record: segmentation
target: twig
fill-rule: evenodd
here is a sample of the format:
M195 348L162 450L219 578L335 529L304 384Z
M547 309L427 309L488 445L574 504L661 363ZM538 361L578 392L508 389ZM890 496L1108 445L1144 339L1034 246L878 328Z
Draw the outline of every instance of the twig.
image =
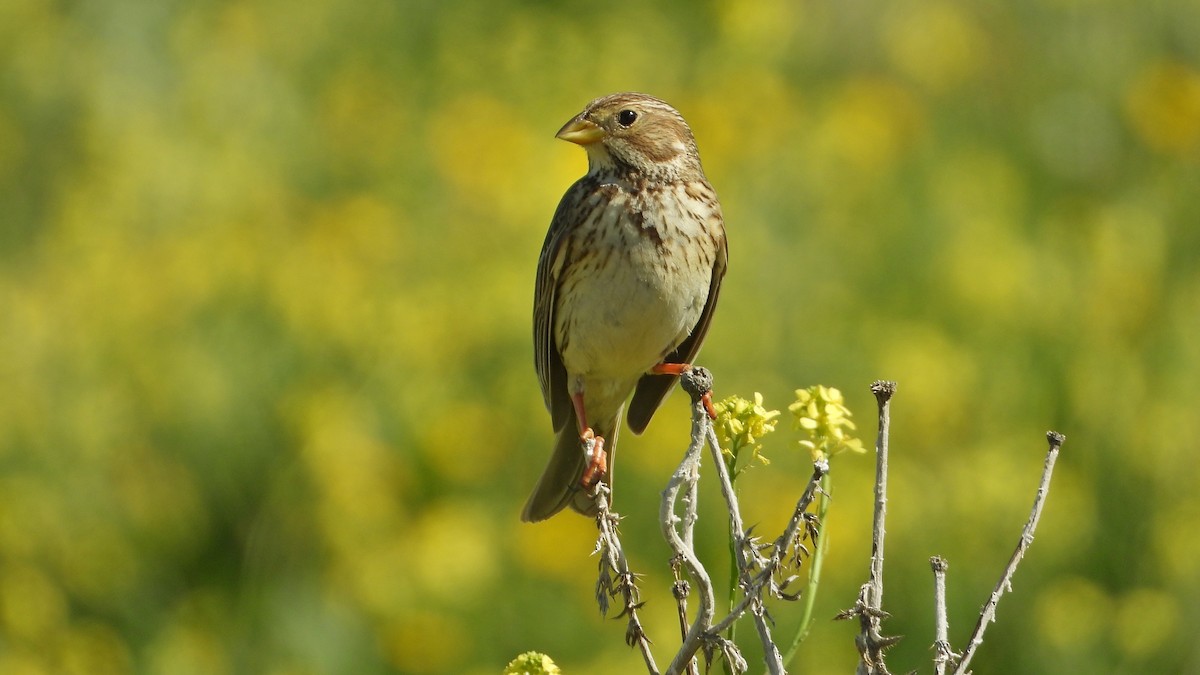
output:
M888 670L884 661L884 651L897 642L899 638L882 636L881 621L888 616L882 609L883 587L883 569L887 494L888 448L890 421L890 400L896 389L896 382L879 380L873 383L870 389L877 399L879 428L876 445L877 456L872 541L872 551L868 581L861 589L854 608L840 614L838 618L858 617L860 621L860 634L855 639L861 658L856 671L859 675L889 675Z
M697 395L693 397L693 407L691 440L683 458L662 494L659 519L663 534L674 555L686 566L698 592L699 606L696 617L687 631L679 650L665 672L669 675L675 675L690 667L696 653L703 644L715 613L715 602L711 581L707 572L689 544L690 534L686 539L675 527L682 519L674 512L681 490L690 496L691 504L685 508L694 509L695 499L692 486L698 481L700 456L705 440L705 429L712 427ZM684 380L688 381L690 373L685 373ZM688 526L684 520L685 535ZM691 520L694 524L694 510Z
M829 541L827 537L821 536L814 542L815 549L811 558L807 584L804 590L804 605L801 620L792 642L784 656L785 667L790 665L798 651L801 643L806 639L810 631L814 614L816 591L819 585L824 560L828 551ZM820 481L820 497L817 509L817 532L823 532L831 499L829 489L829 477L827 473Z
M948 568L948 563L938 555L930 558L931 567L934 575L935 629L935 641L933 646L935 653L933 662L935 675L945 675L947 666L955 656L948 641L948 621L946 605L946 572Z
M978 647L982 644L984 632L988 624L995 621L996 607L1002 595L1011 588L1011 581L1017 567L1031 544L1049 488L1055 462L1065 438L1063 434L1051 430L1047 435L1049 446L1040 483L1035 498L1030 516L1023 530L1017 546L993 592L981 610L976 626L964 651L961 660L954 671L954 675L965 675Z
M683 578L681 571L682 558L676 557L671 560L671 567L674 579L672 587L672 594L676 601L680 631L680 641L685 641L689 628L687 617L687 598L690 594L690 585L687 580ZM697 665L693 660L689 665L689 675L698 675Z
M597 598L602 614L607 614L608 599L620 595L623 601L623 610L618 616L628 616L625 640L630 647L637 646L640 650L650 675L658 675L659 671L650 648L650 641L636 612L645 604L640 601L640 592L636 585L636 575L630 570L617 530L620 516L610 510L608 497L611 489L601 481L596 487L598 510L596 520L599 533L595 552L600 555L600 573L596 590Z
M746 535L737 498L712 425L708 424L707 429L708 443L712 452L721 487L722 494L725 499L729 514L729 524L734 544L734 552L739 573L739 584L746 594L745 598L749 601L742 611L747 607L753 616L764 652L764 658L769 672L773 675L780 675L785 672L780 654L771 636L770 626L767 621L762 596L763 582L756 583L752 578L753 562L747 559L747 549L753 549ZM718 633L725 629L718 625L714 631ZM769 572L766 578L769 581L772 577Z
M878 610L882 608L883 588L883 571L885 528L887 497L888 450L890 424L890 399L896 388L895 382L877 381L871 385L871 390L877 400L879 411L879 430L876 447L877 457L874 512L872 538L872 551L869 580L870 590L867 600L871 609Z
M699 458L697 456L696 472L693 480L688 482L686 491L683 495L684 513L682 519L682 541L688 550L695 551L694 540L695 525L698 519ZM673 591L676 595L679 608L681 627L681 641L686 638L687 603L686 598L690 591L688 583L679 574L678 558L674 558L672 566L676 574L676 582L673 587ZM687 675L699 675L699 667L694 659L688 663Z
M715 632L722 632L755 603L761 603L763 592L769 590L776 596L785 597L783 589L774 583L774 577L790 549L794 546L801 529L801 524L806 522L806 511L817 493L822 479L829 471L828 460L822 459L814 463L814 470L804 492L798 500L793 511L793 515L784 531L773 543L771 557L758 561L759 571L747 582L743 582L745 596L727 615L712 627ZM734 499L729 504L731 514L737 509L736 498L730 485L729 493ZM745 545L737 547L743 551L749 542L744 535L734 534ZM715 433L709 442L715 442ZM740 514L736 521L740 525ZM725 488L724 482L722 488L724 494ZM731 521L731 528L735 527Z
M686 634L683 645L666 672L674 673L686 663L691 663L696 651L703 647L710 658L713 651L718 648L733 672L746 672L748 666L734 643L722 637L722 633L747 611L752 613L763 648L768 672L777 675L785 674L782 659L772 637L769 621L763 601L764 591L778 597L789 597L784 590L791 579L776 584L775 575L800 535L802 524L808 524L805 532L814 531L806 512L829 468L826 460L815 462L813 476L797 503L788 526L774 544L770 558L763 558L744 526L736 494L712 424L700 399L711 389L711 375L704 368L695 368L681 378L684 389L693 397L692 441L682 463L663 494L663 505L660 514L667 540L680 559L689 567L701 592L701 612ZM745 595L720 622L712 623L712 584L707 574L697 575L698 559L693 565L694 551L684 546L686 540L675 531L674 503L685 479L698 479L698 452L705 441L711 450L723 497L728 507L738 583Z

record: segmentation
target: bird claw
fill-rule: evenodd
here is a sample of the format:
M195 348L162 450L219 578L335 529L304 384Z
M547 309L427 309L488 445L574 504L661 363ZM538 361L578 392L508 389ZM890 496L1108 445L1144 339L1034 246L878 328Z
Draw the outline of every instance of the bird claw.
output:
M590 427L581 434L580 439L586 463L580 482L583 488L589 490L595 486L607 471L607 455L604 449L604 439L596 435Z
M650 373L657 375L668 375L681 376L692 371L695 367L691 364L687 363L676 364L672 363L663 363L655 365L651 368ZM700 399L709 418L714 420L718 417L712 401L712 393L710 388L702 395ZM706 384L701 386L711 386L711 377ZM687 389L687 384L685 383L685 389Z

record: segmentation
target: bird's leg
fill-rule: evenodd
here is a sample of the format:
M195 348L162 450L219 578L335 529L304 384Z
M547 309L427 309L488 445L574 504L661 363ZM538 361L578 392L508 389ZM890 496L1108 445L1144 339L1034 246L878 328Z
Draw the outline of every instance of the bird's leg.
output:
M650 373L658 375L668 375L679 376L691 370L692 364L683 363L679 364L667 363L660 363L651 368ZM715 420L717 416L715 409L712 402L712 393L711 390L702 395L701 401L705 408L706 412L711 419Z
M658 375L668 375L679 376L691 370L692 364L682 363L677 364L673 363L660 363L651 368L650 373Z
M582 487L590 490L607 471L607 456L604 450L604 439L594 433L593 429L588 425L583 398L583 392L575 392L571 398L576 415L581 444L584 450L586 465L580 481Z

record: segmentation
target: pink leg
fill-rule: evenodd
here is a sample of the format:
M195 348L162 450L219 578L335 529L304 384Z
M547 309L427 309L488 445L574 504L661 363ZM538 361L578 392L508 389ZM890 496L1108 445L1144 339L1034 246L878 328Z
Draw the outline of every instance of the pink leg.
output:
M591 427L588 425L582 392L573 393L571 398L577 419L577 424L581 434L581 438L585 434L591 434Z

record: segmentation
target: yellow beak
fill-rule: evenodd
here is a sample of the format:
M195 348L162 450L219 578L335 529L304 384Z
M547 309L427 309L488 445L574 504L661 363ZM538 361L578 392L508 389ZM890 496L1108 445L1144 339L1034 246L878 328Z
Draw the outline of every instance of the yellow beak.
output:
M564 125L556 135L557 138L584 146L597 142L605 135L604 129L589 120L577 117Z

